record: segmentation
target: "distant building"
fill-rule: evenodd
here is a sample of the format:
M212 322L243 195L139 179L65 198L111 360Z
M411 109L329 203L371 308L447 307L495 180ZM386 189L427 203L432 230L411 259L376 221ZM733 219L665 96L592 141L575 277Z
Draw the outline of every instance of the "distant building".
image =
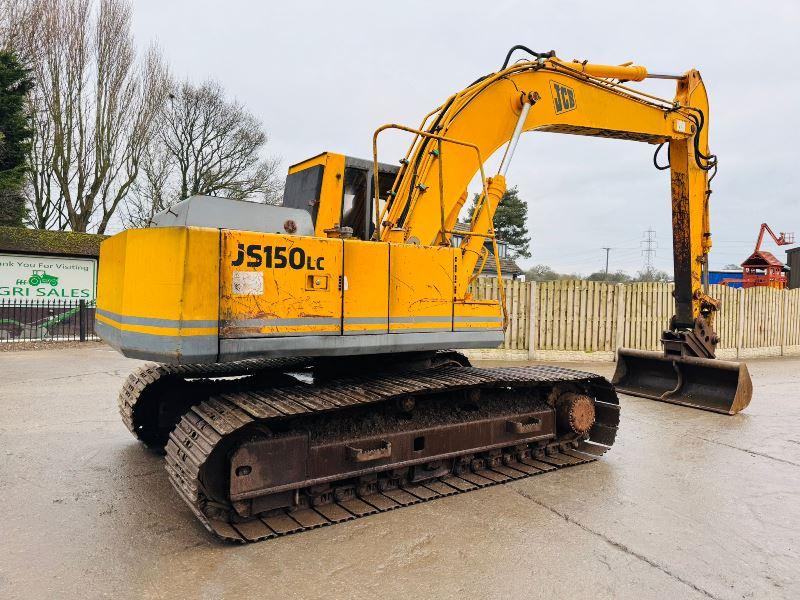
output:
M749 258L742 263L743 273L743 285L745 288L756 287L767 287L781 289L786 287L787 280L784 270L784 264L771 253L763 250L756 250Z
M496 239L502 276L504 280L524 279L524 272L508 254L508 246L506 242L500 239ZM485 245L489 253L484 267L479 277L486 277L497 278L496 262L492 250L492 245L491 240L486 239ZM468 223L457 222L453 230L457 232L453 237L453 246L459 247L465 234L470 231ZM480 263L476 266L476 270L480 267Z
M709 284L719 284L726 285L733 288L741 288L743 277L741 269L724 269L720 270L709 270Z
M787 266L789 270L788 287L790 289L795 289L800 288L800 247L793 248L786 251L787 257Z

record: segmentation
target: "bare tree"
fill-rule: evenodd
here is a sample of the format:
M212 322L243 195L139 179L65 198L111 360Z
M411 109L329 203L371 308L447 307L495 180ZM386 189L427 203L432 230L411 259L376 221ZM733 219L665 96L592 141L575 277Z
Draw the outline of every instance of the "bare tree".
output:
M268 140L262 124L238 102L226 100L224 91L218 82L208 81L196 87L186 81L171 95L164 114L164 132L163 141L175 161L181 199L196 194L241 199L255 196L266 201L272 200L276 192L277 161L261 159L260 152Z
M33 123L31 145L28 161L30 168L25 192L29 209L27 219L28 225L38 229L48 229L65 230L69 224L66 213L63 193L56 180L52 165L54 154L54 128L40 94L32 93L29 99L31 118Z
M32 36L33 32L32 24L38 11L33 0L0 0L0 49L17 52L23 47L30 47L33 40Z
M28 110L32 124L32 134L28 159L29 166L28 177L24 191L28 207L26 223L33 228L65 230L69 224L65 211L64 196L56 180L52 166L54 155L54 125L51 118L47 100L38 88L41 83L37 79L36 87L28 97ZM0 47L15 53L36 77L44 74L43 63L47 46L44 36L46 20L44 11L52 5L48 3L38 3L34 0L0 0Z
M31 177L29 195L32 216L37 226L68 227L76 232L93 228L102 233L137 179L143 154L153 136L156 119L162 109L168 88L168 73L160 53L156 47L148 48L142 60L137 60L131 29L131 7L125 0L101 0L96 4L91 0L38 0L31 3L30 15L19 26L28 29L17 36L17 44L24 47L22 52L31 68L36 84L30 104L36 130L31 159Z
M123 212L126 225L133 227L147 226L155 213L193 195L206 195L279 204L282 197L282 182L278 174L280 160L261 156L268 140L262 123L239 103L226 99L224 90L218 82L208 81L198 86L185 82L175 86L159 118L157 129L158 133L145 153L139 178Z
M171 189L170 182L173 172L172 160L165 146L158 139L150 144L145 151L141 163L140 174L123 206L122 212L125 225L129 227L147 227L156 213L169 207L178 200Z
M196 87L185 81L172 95L165 108L163 142L174 159L179 185L179 196L183 198L196 194L214 195L239 199L255 197L267 202L274 201L280 187L277 178L278 161L274 159L263 159L260 154L267 141L267 136L260 121L237 102L226 100L222 85L213 81L208 81Z
M131 9L126 0L0 0L0 44L12 45L30 67L37 85L28 102L35 129L29 163L31 167L27 190L30 223L36 227L104 232L113 216L119 212L127 225L144 226L154 213L193 193L280 203L282 188L278 173L279 160L261 156L267 140L262 124L238 102L228 100L220 83L172 85L158 49L150 48L142 60L137 60L131 33Z

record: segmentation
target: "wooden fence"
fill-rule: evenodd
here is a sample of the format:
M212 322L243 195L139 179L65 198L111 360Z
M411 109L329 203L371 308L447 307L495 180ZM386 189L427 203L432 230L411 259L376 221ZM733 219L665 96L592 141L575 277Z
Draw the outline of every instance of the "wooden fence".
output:
M515 281L504 282L506 302L509 321L499 358L545 357L550 354L579 358L610 358L619 346L650 350L660 350L660 335L674 312L672 293L674 284L656 283L613 284L588 281L563 280L539 283ZM800 352L800 290L778 290L766 288L737 289L714 285L710 289L710 295L721 300L722 306L716 318L715 327L721 339L718 349L721 357L769 355ZM484 277L472 285L475 298L499 298L498 281Z

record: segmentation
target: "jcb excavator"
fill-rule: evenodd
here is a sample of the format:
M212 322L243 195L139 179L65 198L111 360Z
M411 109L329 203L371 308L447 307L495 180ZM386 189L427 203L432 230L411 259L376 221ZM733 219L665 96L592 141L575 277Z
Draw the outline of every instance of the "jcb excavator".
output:
M677 75L655 75L638 65L608 66L568 61L516 45L498 71L480 78L428 113L417 128L386 124L375 132L371 162L325 152L289 168L282 207L201 197L190 198L157 215L150 228L125 231L105 241L101 248L97 317L97 333L126 356L157 361L139 368L127 380L120 394L121 415L129 430L146 445L166 452L166 467L173 486L203 524L221 539L244 542L266 539L595 460L613 444L620 416L615 386L597 375L554 367L476 368L452 348L490 348L501 344L505 324L504 301L474 299L468 289L495 244L493 216L506 187L505 175L522 131L540 131L615 138L668 146L673 208L676 314L664 336L664 354L620 350L616 385L627 392L732 414L748 405L751 385L745 366L713 360L716 337L711 323L719 304L703 292L701 277L711 245L708 217L708 173L717 163L708 150L708 106L704 85L696 69ZM409 132L414 138L399 168L378 162L378 137L389 128ZM483 190L468 231L457 247L452 238L469 183L478 172ZM664 76L678 81L675 101L666 101L623 84ZM500 170L487 177L484 160L504 147ZM524 50L529 58L510 64L513 51Z

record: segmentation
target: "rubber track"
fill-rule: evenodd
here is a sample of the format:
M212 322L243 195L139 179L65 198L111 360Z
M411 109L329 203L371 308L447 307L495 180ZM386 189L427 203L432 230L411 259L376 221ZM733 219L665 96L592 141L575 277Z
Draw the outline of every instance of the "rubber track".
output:
M303 357L294 358L278 358L256 359L227 363L188 365L176 365L148 363L138 368L127 377L118 395L118 406L121 417L127 428L137 439L141 439L134 421L134 408L142 396L143 392L158 382L169 377L177 377L182 379L239 376L250 375L265 371L282 371L303 368L310 364L310 359Z
M390 374L342 379L317 387L299 385L293 388L272 389L218 395L198 404L185 414L171 434L166 447L166 468L173 486L206 528L222 540L241 543L252 542L324 526L421 502L534 475L559 468L596 460L613 444L619 420L619 408L616 394L608 381L594 374L548 366L531 366L510 368L443 367L405 374ZM400 397L472 388L533 387L571 382L591 386L599 397L596 404L597 420L586 441L575 448L548 447L548 455L499 465L455 476L451 475L410 486L306 509L287 511L283 514L234 523L209 517L204 510L206 502L201 483L202 469L216 447L228 436L254 423L291 415L337 410L346 407L393 400Z

